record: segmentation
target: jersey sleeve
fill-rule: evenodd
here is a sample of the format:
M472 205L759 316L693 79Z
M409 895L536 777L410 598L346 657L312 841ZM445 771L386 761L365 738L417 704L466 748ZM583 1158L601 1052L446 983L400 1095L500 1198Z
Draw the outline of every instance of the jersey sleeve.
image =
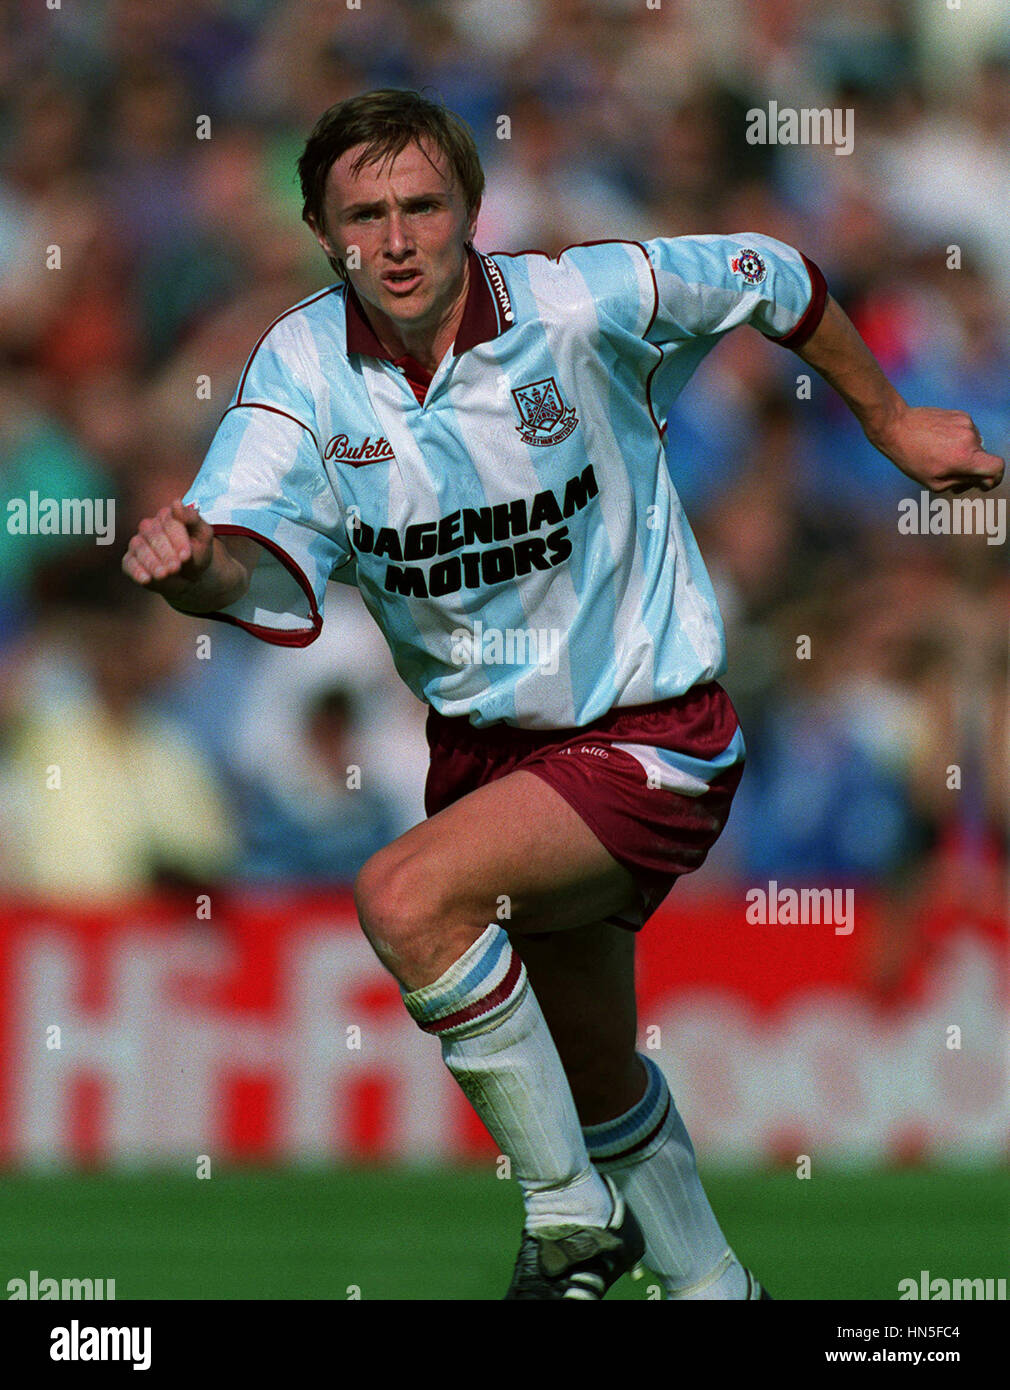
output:
M252 574L248 593L228 608L202 615L238 625L261 639L278 645L305 646L315 640L322 628L325 588L329 579L354 583L354 556L347 538L341 506L323 466L311 399L299 380L297 362L286 362L279 346L262 344L249 360L231 404L223 417L200 470L183 501L194 504L219 536L242 535L259 543L263 552Z
M716 337L742 324L749 324L781 346L797 349L813 334L823 315L828 291L820 269L799 251L778 240L758 233L740 233L727 236L710 235L651 240L641 244L653 277L653 314L643 337L658 346L691 339Z

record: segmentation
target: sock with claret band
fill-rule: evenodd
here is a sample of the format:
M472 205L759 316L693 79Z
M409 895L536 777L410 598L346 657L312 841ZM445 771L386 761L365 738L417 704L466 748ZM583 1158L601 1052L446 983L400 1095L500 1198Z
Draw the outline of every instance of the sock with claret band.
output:
M639 1053L649 1075L643 1098L623 1115L604 1123L583 1128L588 1150L595 1167L612 1178L636 1216L647 1241L644 1263L661 1278L670 1299L743 1300L758 1294L752 1291L753 1281L730 1248L710 1206L699 1176L693 1147L661 1071L652 1059Z
M493 922L459 959L434 983L403 994L405 1007L421 1028L440 1038L445 1063L510 1165L524 1195L527 1230L538 1231L607 1225L614 1209L610 1191L590 1162L568 1081L545 1019L528 980L526 970L504 930Z

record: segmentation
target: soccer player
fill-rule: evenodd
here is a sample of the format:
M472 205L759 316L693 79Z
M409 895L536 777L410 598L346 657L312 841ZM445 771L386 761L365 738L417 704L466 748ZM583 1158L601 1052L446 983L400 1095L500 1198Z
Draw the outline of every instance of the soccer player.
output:
M596 1299L644 1257L674 1299L746 1299L767 1296L727 1243L699 1181L693 1148L659 1067L635 1048L634 937L678 877L699 867L725 822L745 757L735 714L717 679L725 669L724 633L708 577L670 478L656 403L671 401L722 334L747 324L816 368L847 401L875 446L921 486L945 492L997 485L1003 470L965 413L908 406L891 386L808 258L759 233L578 245L558 256L488 254L473 249L484 178L470 133L453 114L411 92L374 91L333 106L316 124L299 163L305 218L339 279L281 315L256 343L192 489L141 523L122 562L125 573L181 610L237 624L266 641L301 647L319 635L327 580L353 583L386 637L401 677L429 707L426 819L368 861L354 885L361 926L419 1026L439 1038L444 1059L521 1185L527 1215L509 1297Z

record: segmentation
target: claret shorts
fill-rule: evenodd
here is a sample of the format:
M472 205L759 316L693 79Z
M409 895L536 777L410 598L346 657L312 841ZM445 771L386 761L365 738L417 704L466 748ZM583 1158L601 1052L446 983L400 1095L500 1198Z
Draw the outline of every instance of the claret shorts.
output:
M679 877L698 868L723 829L743 770L745 749L736 714L726 692L714 681L657 704L614 709L590 727L562 730L523 730L502 723L478 729L464 717L448 718L429 708L426 733L431 756L425 791L425 810L430 817L476 788L520 769L545 780L572 806L612 856L632 873L639 891L639 904L613 922L637 931L661 903Z

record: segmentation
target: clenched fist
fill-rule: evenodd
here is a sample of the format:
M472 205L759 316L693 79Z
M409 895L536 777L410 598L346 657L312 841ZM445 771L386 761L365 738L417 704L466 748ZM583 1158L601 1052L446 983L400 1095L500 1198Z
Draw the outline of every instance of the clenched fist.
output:
M163 596L170 605L182 612L203 613L229 607L246 593L252 573L263 554L259 541L253 537L230 535L226 539L216 536L212 527L201 518L195 506L184 506L181 499L175 499L169 506L162 508L154 518L145 518L132 538L122 562L123 572L135 582Z
M162 508L155 517L142 520L123 557L122 569L129 578L170 600L187 592L198 582L210 566L214 552L214 530L200 516L195 506L185 506L178 497L168 506Z
M1004 471L1004 459L985 450L978 430L970 416L963 411L926 407L905 407L891 417L886 428L872 442L903 472L922 486L935 492L961 493L974 487L988 492L1001 482Z

